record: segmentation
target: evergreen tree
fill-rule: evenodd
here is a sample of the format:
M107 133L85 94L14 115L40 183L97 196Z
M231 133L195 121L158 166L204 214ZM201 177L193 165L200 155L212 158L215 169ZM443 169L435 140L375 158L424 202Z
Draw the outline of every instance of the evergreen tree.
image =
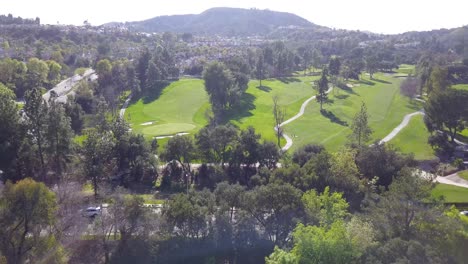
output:
M372 131L368 124L368 119L369 117L367 113L367 108L364 102L363 102L361 106L360 111L354 116L352 125L351 126L352 133L350 137L353 142L357 142L358 146L361 146L361 144L367 142L370 138Z

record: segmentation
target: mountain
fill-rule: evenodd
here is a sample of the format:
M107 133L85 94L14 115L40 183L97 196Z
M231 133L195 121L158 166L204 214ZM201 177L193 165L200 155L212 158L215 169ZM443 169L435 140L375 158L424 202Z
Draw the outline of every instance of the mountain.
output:
M146 20L137 22L128 22L124 24L128 28L136 31L151 32L165 32L167 31L179 33L185 33L229 35L266 35L280 28L309 28L320 27L299 16L289 13L255 9L225 8L213 8L197 15L183 15L161 16Z

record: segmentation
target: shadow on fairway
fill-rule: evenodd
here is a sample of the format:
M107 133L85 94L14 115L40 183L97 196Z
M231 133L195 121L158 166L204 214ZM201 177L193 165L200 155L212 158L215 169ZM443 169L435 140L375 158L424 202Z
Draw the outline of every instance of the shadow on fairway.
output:
M330 111L324 109L320 111L323 116L328 119L332 122L342 126L348 126L348 124L347 122L340 119L333 113Z
M280 77L277 79L286 84L292 83L290 82L301 82L301 80L297 78L291 77Z
M373 78L372 81L373 81L386 84L390 84L392 83L384 80Z
M342 100L346 99L351 95L345 94L340 94L338 95L334 95L335 98Z
M269 92L273 89L268 86L261 85L263 86L257 86L257 89L261 90L265 92Z
M341 83L337 85L338 88L344 91L349 94L357 95L359 96L353 89L349 87L344 84Z
M246 93L242 96L240 104L238 107L228 110L224 115L222 123L225 124L229 122L231 120L235 120L237 121L243 118L248 117L254 115L250 112L256 108L254 104L254 102L256 98L252 94Z
M359 80L360 83L365 85L374 86L375 84L375 83L368 80L360 79L362 80Z
M145 92L142 97L144 105L152 102L157 99L158 99L162 92L166 87L170 85L170 82L166 81L159 83Z

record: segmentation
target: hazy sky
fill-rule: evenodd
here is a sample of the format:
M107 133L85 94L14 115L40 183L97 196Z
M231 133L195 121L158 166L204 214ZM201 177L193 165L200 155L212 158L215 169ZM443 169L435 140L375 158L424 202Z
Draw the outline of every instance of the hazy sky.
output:
M0 14L6 14L11 13L16 16L31 18L40 17L42 23L53 24L57 23L81 25L86 18L92 25L98 25L108 22L116 21L121 22L142 20L162 15L199 13L212 7L235 7L269 9L277 11L291 12L303 17L316 24L335 28L367 30L378 33L397 33L414 30L425 30L456 27L468 25L468 0L320 0L197 0L72 0L0 0Z

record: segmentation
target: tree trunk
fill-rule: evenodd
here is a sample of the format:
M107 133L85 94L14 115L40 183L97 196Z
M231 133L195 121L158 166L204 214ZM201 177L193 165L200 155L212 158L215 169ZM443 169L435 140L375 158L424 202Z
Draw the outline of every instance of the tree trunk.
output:
M42 139L39 135L37 138L38 149L41 165L41 177L42 181L45 181L45 164L43 154L42 143Z

